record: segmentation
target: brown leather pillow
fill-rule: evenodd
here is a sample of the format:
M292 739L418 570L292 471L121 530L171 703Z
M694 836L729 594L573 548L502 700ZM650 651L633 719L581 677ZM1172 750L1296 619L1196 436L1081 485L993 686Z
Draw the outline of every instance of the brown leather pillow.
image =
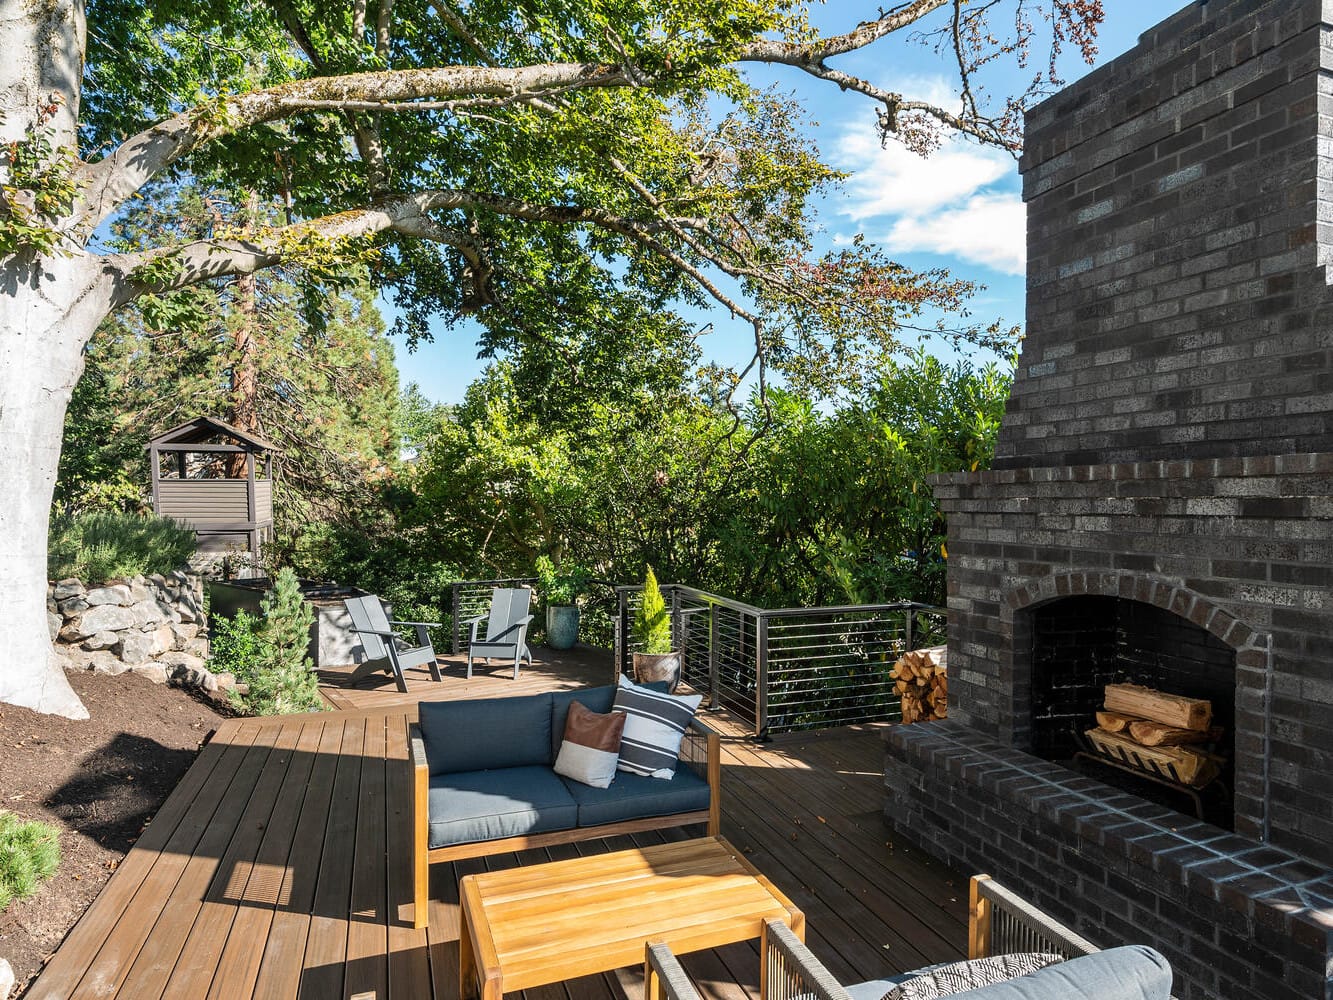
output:
M616 775L621 740L627 714L622 711L613 711L607 714L594 713L578 701L572 701L568 712L563 739L554 767L555 773L594 787L607 788Z

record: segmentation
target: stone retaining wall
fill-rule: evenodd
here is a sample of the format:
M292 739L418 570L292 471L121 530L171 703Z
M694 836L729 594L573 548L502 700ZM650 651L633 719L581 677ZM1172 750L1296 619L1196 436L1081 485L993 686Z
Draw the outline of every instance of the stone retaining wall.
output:
M73 577L56 582L48 587L48 625L58 653L64 658L66 669L87 669L111 675L136 673L157 683L174 682L212 692L229 689L231 677L211 674L206 665L209 653L203 595L203 576L180 569L167 575L138 576L90 587Z

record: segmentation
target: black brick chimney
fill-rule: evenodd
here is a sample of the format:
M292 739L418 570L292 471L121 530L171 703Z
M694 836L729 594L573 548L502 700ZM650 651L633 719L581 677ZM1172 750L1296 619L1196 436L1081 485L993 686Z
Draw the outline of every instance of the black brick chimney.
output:
M938 479L935 490L949 518L950 719L893 728L888 736L886 816L897 831L958 866L1010 879L1099 944L1150 942L1172 959L1178 997L1333 998L1333 356L1333 291L1326 266L1333 241L1333 12L1313 0L1214 0L1192 5L1141 36L1139 46L1037 107L1028 118L1023 173L1028 215L1028 332L991 471ZM1215 670L1208 681L1234 722L1234 800L1223 824L1205 823L1063 766L1040 726L1055 701L1049 647L1034 639L1060 601L1113 598L1136 621L1163 621L1236 677L1230 702Z

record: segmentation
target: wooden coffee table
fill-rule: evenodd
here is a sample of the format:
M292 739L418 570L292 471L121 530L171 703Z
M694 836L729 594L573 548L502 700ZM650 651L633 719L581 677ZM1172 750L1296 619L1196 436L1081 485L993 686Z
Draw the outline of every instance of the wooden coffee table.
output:
M460 882L460 997L467 999L479 984L482 1000L498 1000L508 992L643 963L646 941L663 941L678 955L760 936L764 918L781 919L804 938L804 914L722 837L711 837L463 877Z

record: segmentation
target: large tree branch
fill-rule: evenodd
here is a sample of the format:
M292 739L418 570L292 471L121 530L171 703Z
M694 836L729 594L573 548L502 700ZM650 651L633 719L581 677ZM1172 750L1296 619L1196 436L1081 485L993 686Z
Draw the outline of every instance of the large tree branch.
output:
M513 218L567 225L591 225L641 242L660 232L703 224L697 220L647 221L624 217L600 208L537 204L485 193L460 190L440 190L390 196L362 208L267 230L248 238L204 240L136 253L114 255L104 258L106 268L121 278L115 304L119 305L145 292L160 293L176 290L213 278L247 274L307 254L330 254L341 244L390 230L455 246L478 267L490 270L477 239L441 224L428 213L460 209L485 210Z
M785 64L804 69L806 65L863 48L892 33L913 24L935 10L946 5L950 0L916 0L903 7L873 20L862 23L850 32L806 42L793 42L765 39L757 40L742 47L736 59L741 62L760 62Z
M510 96L573 87L612 87L630 84L630 78L618 67L574 63L554 63L515 68L489 67L450 67L380 71L296 81L276 87L221 99L210 105L188 109L129 138L103 160L84 166L80 172L86 201L83 213L72 221L90 232L153 177L207 142L257 124L278 120L314 107L330 107L330 102L409 101L456 96Z

